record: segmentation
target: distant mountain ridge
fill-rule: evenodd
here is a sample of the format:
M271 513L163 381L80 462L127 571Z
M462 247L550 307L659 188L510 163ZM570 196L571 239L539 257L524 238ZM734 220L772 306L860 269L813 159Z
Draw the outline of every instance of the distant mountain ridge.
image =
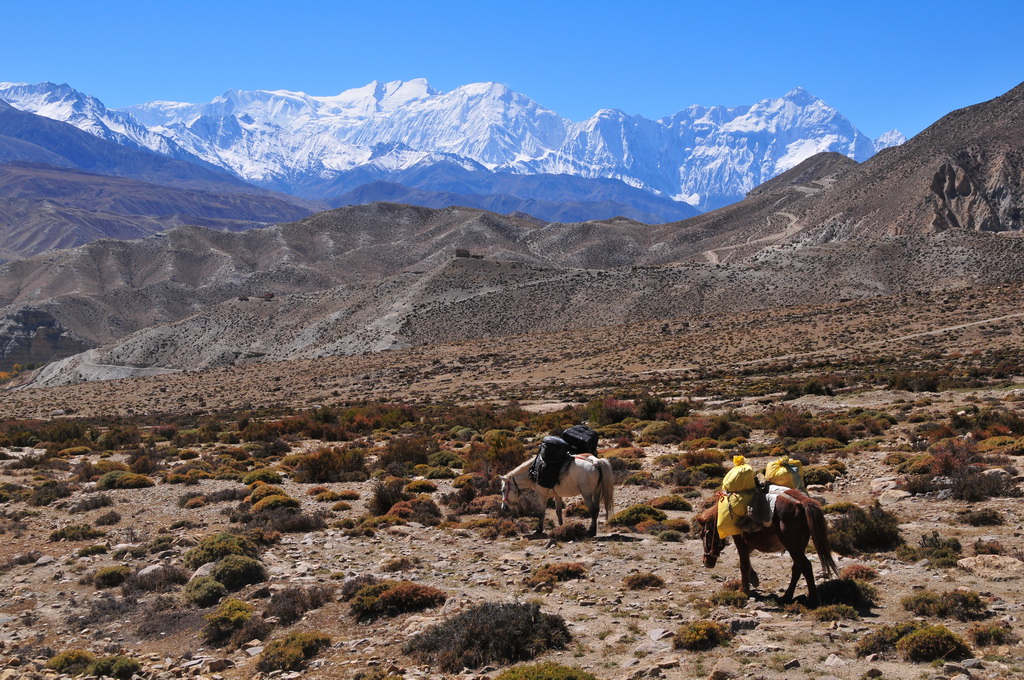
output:
M475 83L439 93L424 78L408 81L376 82L324 98L291 91L230 91L208 103L150 102L114 111L64 85L0 83L0 98L22 109L64 120L100 136L143 146L157 152L193 156L260 186L318 200L329 200L369 182L386 181L425 191L467 194L460 186L423 186L415 177L430 177L430 170L443 165L459 167L472 173L503 175L567 175L585 179L612 179L654 195L708 210L740 200L751 189L820 151L835 151L860 161L904 139L896 130L872 142L840 113L799 87L781 97L739 107L691 107L656 121L605 108L584 122L573 122L498 83ZM544 200L523 190L519 199Z

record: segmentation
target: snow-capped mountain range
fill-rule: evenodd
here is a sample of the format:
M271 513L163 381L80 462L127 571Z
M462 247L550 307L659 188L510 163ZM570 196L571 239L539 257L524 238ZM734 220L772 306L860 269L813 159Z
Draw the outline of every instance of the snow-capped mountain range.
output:
M301 92L231 90L207 103L151 102L111 111L98 100L64 85L0 83L0 98L18 108L72 124L95 135L124 144L219 167L257 185L309 198L328 199L371 181L388 180L432 190L473 193L464 186L439 186L435 175L459 168L451 177L494 173L520 175L551 174L617 179L630 186L709 211L740 199L751 189L820 151L836 151L862 162L881 149L906 141L897 130L871 141L844 116L800 87L781 97L735 108L693 106L657 121L606 108L583 122L573 122L498 83L474 83L439 93L423 79L382 83L377 81L333 96L312 96Z

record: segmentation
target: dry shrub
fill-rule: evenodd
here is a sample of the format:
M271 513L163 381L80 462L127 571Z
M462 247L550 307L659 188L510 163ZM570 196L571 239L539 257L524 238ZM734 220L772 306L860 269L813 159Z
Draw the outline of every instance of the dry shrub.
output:
M918 616L928 616L942 618L952 617L962 621L981 619L987 615L985 605L977 592L961 590L940 593L929 590L925 590L902 598L901 604L904 609Z
M488 664L504 665L528 660L549 649L562 649L571 641L571 635L562 617L541 612L538 604L516 603L485 603L472 606L454 617L434 626L407 642L403 648L404 652L445 672L457 672L464 668L478 668Z
M682 625L673 638L673 645L675 649L684 649L690 651L699 651L712 649L731 639L733 634L729 626L720 622L708 620L700 620Z
M324 585L312 585L305 587L290 587L275 593L271 597L264 612L264 618L277 617L283 625L288 625L297 621L308 611L318 609L326 603L332 601L334 596L334 587Z
M934 568L949 568L956 567L961 554L961 546L957 538L942 539L936 530L930 535L923 535L918 546L903 545L896 550L896 558L906 562L912 563L922 560L927 560L929 565Z
M877 604L878 598L878 592L876 588L865 581L848 578L842 578L824 582L817 587L820 602L824 605L847 605L865 613Z
M401 478L388 477L383 479L377 478L372 482L371 493L368 505L369 512L374 515L385 515L396 504L411 498L404 490L405 483Z
M512 668L504 671L494 679L497 680L598 680L594 675L576 667L565 666L554 662L543 662Z
M429 495L421 495L413 498L399 502L389 508L386 514L396 516L408 521L413 521L428 526L435 526L443 520L440 509Z
M903 543L899 530L899 520L876 502L866 509L855 505L833 520L829 532L830 543L834 551L842 555L850 555L862 552L883 552L892 550Z
M535 586L544 583L551 584L571 580L585 578L587 574L586 568L580 563L557 563L544 565L535 571L527 582L528 585Z
M665 582L663 578L655 574L649 573L643 573L631 574L626 577L623 582L624 586L629 590L659 589L665 586Z
M587 540L589 529L587 525L579 522L569 522L559 526L554 527L547 532L549 539L558 542L569 542Z
M870 566L862 564L855 564L844 567L840 573L840 578L844 579L866 581L873 581L879 578L879 572Z
M858 641L855 647L855 653L859 658L873 654L879 654L894 650L899 640L914 632L923 628L925 624L919 621L909 621L890 625L884 625L867 634Z
M1018 640L1012 632L1012 628L1011 624L1005 621L996 621L994 622L976 622L971 624L967 631L967 635L976 646L989 646L1009 644Z
M692 511L692 504L680 495L669 495L656 498L647 503L652 507L660 510L679 511Z
M359 449L349 449L337 447L324 447L311 453L297 457L293 473L295 481L303 483L321 483L351 481L364 481L367 477L365 457L363 450Z
M447 594L441 590L407 581L383 581L363 586L350 599L350 613L360 621L368 621L384 616L392 616L403 613L419 611L442 605L447 598Z
M842 604L836 604L819 607L812 612L812 616L816 621L826 622L846 620L855 620L859 619L859 615L856 609L848 605Z
M1002 525L1005 521L1003 516L998 510L991 508L981 508L981 509L966 511L959 514L958 519L961 523L976 527Z

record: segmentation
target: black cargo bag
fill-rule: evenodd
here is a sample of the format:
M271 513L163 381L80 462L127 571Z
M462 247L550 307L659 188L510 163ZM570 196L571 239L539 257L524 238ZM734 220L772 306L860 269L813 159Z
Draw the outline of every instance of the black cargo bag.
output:
M562 467L568 460L571 454L571 447L566 441L558 437L548 436L542 440L539 452L530 469L529 474L532 481L540 486L550 489L557 485Z
M588 454L596 455L599 436L597 432L590 428L584 425L577 425L565 430L562 435L562 439L564 439L576 454Z

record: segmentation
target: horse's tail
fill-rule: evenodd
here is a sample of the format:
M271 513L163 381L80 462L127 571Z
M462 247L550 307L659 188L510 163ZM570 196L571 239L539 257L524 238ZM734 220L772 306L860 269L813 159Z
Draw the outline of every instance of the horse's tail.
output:
M600 504L602 499L605 507L606 521L610 521L614 510L614 472L610 462L606 459L598 459L597 465L600 475L599 482L595 494L595 503Z
M839 570L832 556L832 552L828 536L828 528L824 513L819 503L813 501L803 503L806 518L809 531L826 578L830 576L839 577Z

